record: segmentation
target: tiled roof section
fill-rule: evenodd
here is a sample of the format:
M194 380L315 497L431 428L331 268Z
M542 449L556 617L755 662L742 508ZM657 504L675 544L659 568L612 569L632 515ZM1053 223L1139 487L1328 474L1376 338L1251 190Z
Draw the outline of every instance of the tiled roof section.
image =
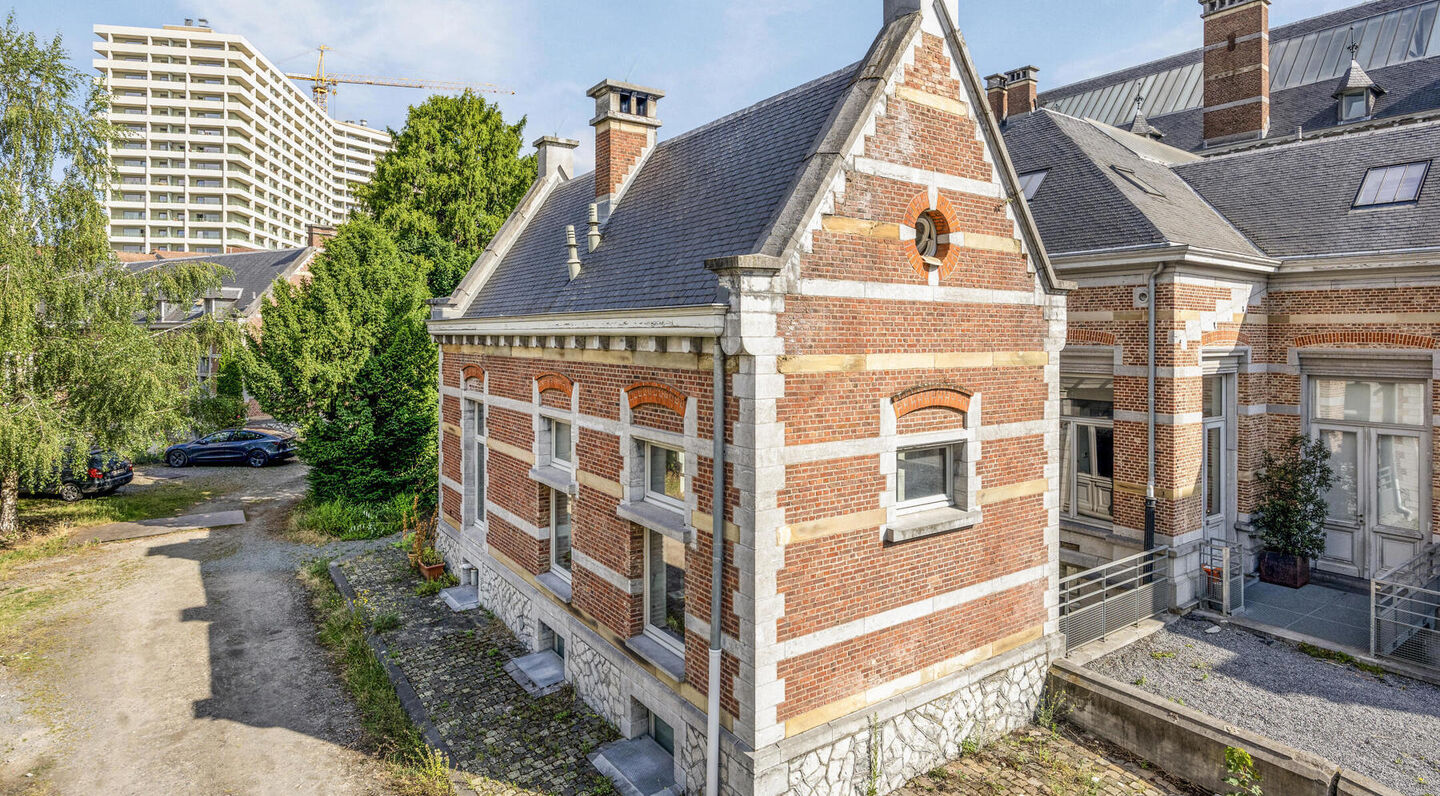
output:
M1175 171L1271 256L1282 257L1440 246L1440 187L1433 167L1415 204L1358 210L1350 208L1368 168L1428 160L1440 153L1440 122L1426 122L1378 131L1319 139L1257 151L1225 155L1175 167Z
M1013 120L1005 129L1006 143L1019 173L1049 170L1030 206L1050 252L1057 255L1096 250L1170 244L1183 244L1253 256L1260 253L1165 164L1192 161L1194 157L1151 140L1082 119L1042 110ZM1141 189L1116 170L1117 166L1131 171L1140 180L1163 195L1156 196Z
M1440 57L1430 57L1369 69L1369 76L1387 92L1376 100L1373 118L1380 119L1440 108ZM1324 80L1290 88L1271 90L1271 135L1278 136L1293 134L1297 128L1314 131L1340 125L1334 92L1338 81ZM1053 105L1062 99L1109 86L1129 84L1129 94L1116 100L1122 104L1132 102L1138 83L1149 76L1201 62L1204 56L1199 48L1041 93L1039 99L1041 106ZM1313 32L1333 28L1400 9L1422 5L1429 0L1376 0L1272 29L1271 43L1302 37ZM1149 123L1165 132L1165 143L1196 152L1203 147L1203 108L1194 107L1169 114L1150 114ZM1196 20L1196 40L1201 34L1200 21Z
M717 279L704 266L705 259L755 252L775 215L790 194L803 163L852 80L857 67L850 66L655 146L605 226L603 243L593 252L586 251L587 208L594 199L594 173L578 177L556 188L516 240L464 314L471 318L704 305L716 302ZM575 225L583 269L573 281L567 275L564 227Z
M231 273L222 279L221 288L240 288L241 294L233 306L236 310L245 311L279 278L300 265L314 252L313 248L298 248L149 260L126 263L126 267L136 272L183 262L197 262L212 263L228 269ZM180 308L164 320L174 322L199 314L192 308Z
M1377 88L1376 84L1359 64L1352 60L1349 67L1337 86L1334 95L1338 95L1343 92L1351 90Z

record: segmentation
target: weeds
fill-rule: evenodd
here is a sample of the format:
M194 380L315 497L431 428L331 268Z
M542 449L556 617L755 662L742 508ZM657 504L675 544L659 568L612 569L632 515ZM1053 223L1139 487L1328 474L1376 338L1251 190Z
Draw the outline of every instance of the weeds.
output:
M328 576L328 562L318 559L302 567L300 577L310 593L312 609L317 621L319 638L337 663L343 685L356 703L364 732L374 745L379 756L389 764L396 790L415 796L447 796L452 793L448 763L442 753L428 747L401 704L382 663L373 653L366 640L367 608L348 605Z
M1322 648L1303 642L1298 645L1299 651L1313 658L1330 661L1351 666L1359 670L1382 678L1388 672L1382 667L1359 660L1344 652Z
M1254 761L1250 754L1243 749L1227 746L1225 750L1225 765L1228 776L1224 780L1225 784L1235 789L1226 794L1226 796L1263 796L1263 792L1259 784L1260 776L1255 770Z
M372 625L374 632L379 633L386 633L398 629L402 623L399 613L393 610L380 613L375 616Z
M1065 692L1048 692L1042 696L1036 708L1033 719L1036 724L1047 729L1053 733L1057 731L1059 724L1071 710Z
M446 572L436 579L423 582L415 588L415 595L423 597L436 595L442 590L459 584L458 578L453 574Z
M373 504L357 503L339 499L327 501L318 501L308 497L297 506L289 521L291 535L303 541L318 543L334 540L357 540L381 538L401 531L406 516L415 500L414 495L402 494L383 502Z

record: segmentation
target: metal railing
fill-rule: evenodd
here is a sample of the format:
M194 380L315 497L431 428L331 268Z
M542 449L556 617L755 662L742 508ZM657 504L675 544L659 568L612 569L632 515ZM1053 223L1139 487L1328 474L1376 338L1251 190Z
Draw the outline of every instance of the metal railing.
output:
M1245 572L1243 547L1236 544L1208 541L1201 547L1200 598L1205 607L1225 615L1230 615L1245 609L1244 588Z
M1390 657L1427 668L1440 669L1440 544L1432 544L1406 563L1384 573L1371 581L1371 655Z
M1065 637L1067 649L1072 650L1088 642L1105 638L1118 629L1132 625L1169 609L1169 547L1159 547L1138 554L1068 576L1059 580L1059 627Z

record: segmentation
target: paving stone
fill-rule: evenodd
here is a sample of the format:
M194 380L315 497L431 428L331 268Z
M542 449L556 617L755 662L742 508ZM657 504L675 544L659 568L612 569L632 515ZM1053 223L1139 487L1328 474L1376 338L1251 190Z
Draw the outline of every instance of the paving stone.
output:
M533 699L504 670L506 664L529 653L502 623L482 609L454 612L439 595L420 597L414 593L422 579L411 571L403 551L386 549L342 562L342 567L361 599L376 614L394 611L400 616L400 627L382 635L392 658L415 689L432 723L450 748L452 766L465 774L478 794L512 796L541 793L557 796L612 792L607 781L585 757L603 744L619 738L617 731L578 698L568 685L548 695Z

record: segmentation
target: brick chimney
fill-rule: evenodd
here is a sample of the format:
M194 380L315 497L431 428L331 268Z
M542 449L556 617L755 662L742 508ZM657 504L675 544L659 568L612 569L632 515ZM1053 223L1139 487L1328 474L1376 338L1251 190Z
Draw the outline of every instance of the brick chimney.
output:
M1004 122L1008 115L1008 107L1005 74L996 74L986 77L987 85L987 98L995 120Z
M309 247L324 249L327 241L334 237L337 231L335 227L315 225L307 225L307 240L306 245Z
M1018 115L1034 111L1038 106L1038 68L1032 65L1011 70L1005 73L1005 88L1007 100L1007 110L1010 115Z
M600 221L605 221L636 167L655 144L661 123L657 116L657 106L664 93L658 90L606 79L590 89L586 94L596 100L596 114L590 123L596 129L595 150L595 191Z
M1204 97L1203 134L1206 145L1262 138L1268 134L1270 123L1270 50L1268 8L1271 0L1200 0L1204 22Z
M579 141L552 136L544 136L533 142L537 155L537 180L558 172L563 180L568 180L574 176L574 157L573 152L579 145Z

